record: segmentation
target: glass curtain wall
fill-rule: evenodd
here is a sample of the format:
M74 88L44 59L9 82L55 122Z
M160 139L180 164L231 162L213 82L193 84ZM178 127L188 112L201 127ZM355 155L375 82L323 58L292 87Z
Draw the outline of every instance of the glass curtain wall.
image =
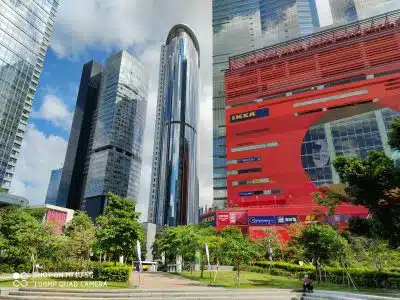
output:
M26 0L0 0L0 186L9 191L21 147L24 134L32 107L32 103L42 69L46 53L49 43L58 6L58 0L44 0L40 1Z
M225 100L224 73L228 68L228 57L250 51L297 37L301 35L309 34L319 27L319 20L315 0L213 0L213 109L213 167L214 189L214 205L219 208L224 208L227 204L226 173L225 128Z
M162 101L158 103L161 110L160 118L155 122L161 121L160 140L156 135L155 140L160 142L155 143L155 147L159 147L159 151L155 151L156 155L153 159L153 165L158 165L158 174L153 178L157 185L155 189L158 193L157 202L154 208L155 222L160 225L176 226L198 222L198 200L197 153L197 128L198 116L200 51L196 37L190 28L182 24L173 27L169 33L165 47L165 57L162 63L163 79L162 93ZM155 163L159 157L159 162Z

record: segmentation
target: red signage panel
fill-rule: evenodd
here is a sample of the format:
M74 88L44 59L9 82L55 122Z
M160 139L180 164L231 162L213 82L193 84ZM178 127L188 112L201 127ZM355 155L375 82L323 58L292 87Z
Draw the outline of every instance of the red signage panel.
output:
M240 225L247 225L248 223L248 215L247 211L222 211L217 213L217 225L219 226Z

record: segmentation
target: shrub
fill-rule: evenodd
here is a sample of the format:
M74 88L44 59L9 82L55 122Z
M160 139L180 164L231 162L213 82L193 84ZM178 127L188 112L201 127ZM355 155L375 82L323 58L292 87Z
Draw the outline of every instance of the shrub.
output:
M3 273L12 273L14 271L12 267L10 265L6 264L0 263L0 274Z
M103 263L91 261L82 262L78 260L58 260L56 261L43 259L45 260L39 260L36 262L42 266L42 268L38 271L43 272L73 272L92 271L97 267L105 264Z
M94 278L103 281L110 281L125 282L128 280L130 275L132 271L131 267L128 266L123 264L117 264L116 266L108 264L100 266L99 266L94 269L93 274Z
M346 270L342 268L325 267L322 272L322 279L328 282L338 284L348 284L348 280L347 271L356 286L370 287L375 288L381 288L400 289L400 273L398 268L392 268L381 272L369 269L359 268L350 268ZM268 273L272 275L276 275L296 278L299 279L303 278L306 273L312 278L316 278L315 270L314 266L306 265L301 266L299 265L281 262L258 262L253 266L243 266L248 272Z
M273 262L265 261L263 262L259 262L255 263L255 266L257 266L265 268L275 268L287 271L292 274L296 272L312 272L316 271L314 266L306 265L301 266L299 265L283 262Z

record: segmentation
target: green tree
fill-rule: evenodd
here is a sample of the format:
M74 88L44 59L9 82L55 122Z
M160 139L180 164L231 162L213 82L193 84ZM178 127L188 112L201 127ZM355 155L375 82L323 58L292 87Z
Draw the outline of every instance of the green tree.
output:
M275 255L276 257L276 253L278 253L281 258L283 255L282 251L282 247L280 239L280 236L274 228L270 228L272 229L265 229L264 231L264 235L262 238L254 240L254 244L256 245L258 253L260 253L260 256L266 259L272 260Z
M358 265L359 263L363 267L373 268L377 271L382 271L386 267L390 266L390 256L392 251L389 249L387 241L382 241L374 238L370 238L359 236L351 236L350 239L351 251Z
M99 247L108 254L111 254L115 265L119 256L122 255L127 258L132 256L136 250L136 240L144 240L144 230L143 226L139 221L140 213L135 211L135 204L134 200L128 199L124 199L112 193L108 193L107 198L107 204L104 215L99 216L96 221L97 229L95 234Z
M231 227L226 227L221 233L221 239L222 237L221 246L221 250L224 255L224 260L236 266L237 270L237 280L240 285L240 265L244 263L248 263L253 258L257 257L257 252L254 246L247 237L243 235L243 234L239 228Z
M84 262L90 260L90 253L93 246L94 245L95 227L92 220L86 213L81 211L76 211L72 219L66 226L65 231L65 235L70 238L70 240L72 243L73 251L76 258L78 258L82 266Z
M153 253L154 257L158 258L162 258L163 254L165 257L165 263L167 264L175 259L175 258L179 253L180 241L176 230L172 227L165 226L162 230L159 231L156 235L155 241L152 247L153 249Z
M0 188L0 193L7 193L7 190L1 187Z
M317 193L313 193L313 198L315 203L326 208L326 212L324 213L318 210L314 212L317 220L319 217L324 215L327 216L331 216L335 214L336 206L341 204L342 200L340 199L339 195L333 193L329 193L329 192L324 195L320 192L315 192Z
M31 262L31 256L34 255L34 258L42 257L46 252L49 238L49 233L42 222L40 222L23 208L14 207L1 214L0 223L0 236L2 236L3 242L2 255L1 260L5 263L11 265L14 269L26 272L30 270Z
M205 260L205 244L207 244L211 254L216 254L216 235L216 231L214 227L191 224L191 225L172 227L165 227L156 235L156 239L153 248L153 255L160 258L164 252L166 260L166 263L174 261L177 255L181 255L183 259L184 264L189 261L189 265L194 264L196 252L200 251L201 276L203 276L203 268Z
M394 247L400 246L400 197L399 188L400 170L395 167L393 160L387 157L383 152L377 151L370 151L369 157L363 159L352 157L337 157L334 161L334 166L342 182L347 185L346 192L349 196L350 201L356 205L363 205L369 209L373 216L379 229L374 229L374 231L378 231L380 236L389 240L390 244Z
M41 207L37 208L22 207L22 209L32 216L33 217L40 222L42 222L46 211L46 208Z
M350 218L347 223L347 228L346 228L350 233L355 235L357 236L372 237L373 233L373 224L372 220L364 218L354 217L355 218Z
M400 150L400 119L394 119L391 124L391 130L390 130L388 138L389 138L388 142L389 146L396 150Z
M206 254L205 245L207 244L209 251L210 259L210 263L212 263L211 261L213 256L218 259L219 250L218 247L218 240L216 234L216 230L214 227L208 226L198 226L197 247L196 251L200 251L200 260L201 274L201 278L203 278L204 267L206 260Z
M301 236L295 238L295 242L300 246L302 256L308 261L312 261L316 268L316 270L319 275L319 281L321 276L321 266L326 265L331 261L340 261L344 259L348 252L348 242L341 234L332 227L328 225L317 224L313 224L307 227L306 227Z

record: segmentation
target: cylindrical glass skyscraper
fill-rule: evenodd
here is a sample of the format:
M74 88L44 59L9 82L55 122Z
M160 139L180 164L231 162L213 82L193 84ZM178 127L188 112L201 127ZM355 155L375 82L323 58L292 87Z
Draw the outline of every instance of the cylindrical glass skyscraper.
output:
M198 222L198 200L197 153L197 130L199 91L200 51L198 42L192 30L187 25L179 24L171 29L167 38L166 44L162 46L160 70L159 98L156 125L152 176L149 207L149 222L165 225L174 226Z

